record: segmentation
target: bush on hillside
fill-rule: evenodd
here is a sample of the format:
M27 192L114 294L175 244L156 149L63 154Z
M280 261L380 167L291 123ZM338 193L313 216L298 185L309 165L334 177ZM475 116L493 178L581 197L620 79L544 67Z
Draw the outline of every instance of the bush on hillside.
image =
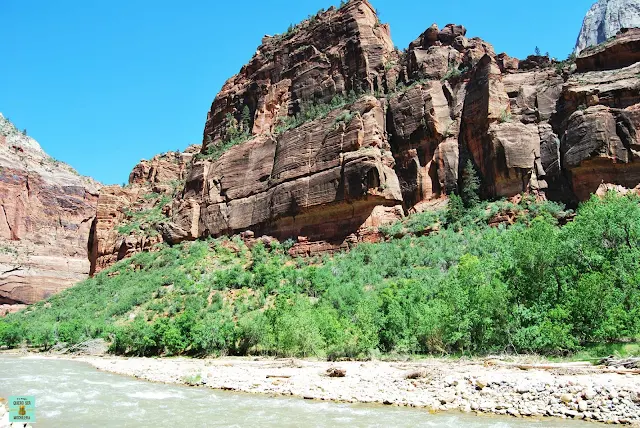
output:
M502 201L478 204L468 209L460 202L455 212L426 213L406 219L397 226L406 235L376 244L361 244L348 252L311 260L292 259L281 245L256 245L250 250L239 240L202 241L161 248L160 252L139 254L53 297L0 320L0 346L13 348L23 344L46 349L59 342L72 344L99 337L109 340L113 353L125 355L267 355L336 358L367 358L378 353L475 355L499 352L531 352L562 356L595 343L635 340L640 332L640 202L637 196L621 196L611 193L601 199L595 197L581 205L573 222L561 227L557 221L565 214L561 206L525 198L518 204ZM502 210L519 213L513 226L488 227L488 219ZM435 224L441 225L422 237L405 233Z

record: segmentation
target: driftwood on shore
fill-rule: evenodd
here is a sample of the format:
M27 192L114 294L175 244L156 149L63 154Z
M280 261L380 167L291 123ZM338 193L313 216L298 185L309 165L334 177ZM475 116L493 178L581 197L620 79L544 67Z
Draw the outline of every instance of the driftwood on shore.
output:
M633 358L617 359L612 356L608 357L600 360L598 364L603 366L610 367L622 368L631 369L640 369L640 358Z
M524 370L534 369L549 370L558 369L575 368L594 367L590 362L579 362L557 363L534 364L512 363L499 360L486 360L485 363L486 366L499 366L513 368L518 368Z
M640 359L629 358L631 359L622 360L617 364L607 359L601 361L599 365L594 365L590 362L544 363L546 364L533 364L513 363L497 360L488 360L483 363L487 366L495 366L511 368L517 368L523 370L565 370L569 369L595 371L600 372L622 374L640 374L640 368L637 369L625 367L640 367ZM605 360L610 364L602 364Z

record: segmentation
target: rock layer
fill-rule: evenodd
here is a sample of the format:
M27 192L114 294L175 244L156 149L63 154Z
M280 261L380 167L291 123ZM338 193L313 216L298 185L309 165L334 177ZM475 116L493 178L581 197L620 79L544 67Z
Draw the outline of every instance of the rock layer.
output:
M348 113L345 117L339 110L279 135L259 136L226 152L215 162L205 160L194 163L182 196L174 205L173 225L164 229L164 236L170 243L206 236L216 236L250 230L284 239L292 237L304 236L313 240L342 240L365 221L377 205L397 205L402 199L397 178L393 168L394 162L384 131L385 116L378 100L373 97L365 97L348 107Z
M143 160L135 166L129 178L129 183L126 187L114 186L106 186L101 189L97 205L96 214L91 231L89 258L91 262L91 274L95 273L124 258L142 251L151 251L155 244L162 242L162 237L157 231L160 221L170 215L171 202L183 188L188 166L194 155L200 148L192 145L183 152L170 152L156 156L149 161Z
M48 156L33 139L20 132L0 114L0 219L0 304L29 304L45 298L86 278L89 273L88 243L90 239L90 228L95 214L99 184L88 178L79 176L71 167Z

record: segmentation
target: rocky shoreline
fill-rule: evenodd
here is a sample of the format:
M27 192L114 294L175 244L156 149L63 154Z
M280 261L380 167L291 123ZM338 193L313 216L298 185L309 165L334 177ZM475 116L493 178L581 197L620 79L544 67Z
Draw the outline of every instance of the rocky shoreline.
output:
M156 382L180 384L241 392L302 397L308 399L355 403L370 403L423 408L433 412L460 411L470 413L536 418L551 417L636 426L640 426L640 375L582 365L546 364L527 369L522 365L508 365L485 360L457 360L435 359L406 362L389 362L379 361L335 363L297 359L233 358L198 360L179 358L133 358L81 356L77 357L54 357L85 361L100 370Z

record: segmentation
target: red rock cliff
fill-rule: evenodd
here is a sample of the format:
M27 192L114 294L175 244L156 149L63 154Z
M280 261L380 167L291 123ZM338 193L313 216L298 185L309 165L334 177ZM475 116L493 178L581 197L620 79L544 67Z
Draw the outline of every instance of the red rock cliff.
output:
M20 132L0 114L0 223L0 305L29 304L45 298L86 278L90 270L88 251L90 232L96 209L99 185L91 179L79 176L71 167L52 158L43 151L36 141Z
M464 26L450 24L441 29L433 24L403 52L393 49L388 26L381 24L367 0L352 0L339 9L332 8L307 20L280 36L265 36L253 59L223 86L207 115L201 153L174 161L156 159L155 167L137 166L131 176L132 189L104 188L98 207L95 260L99 268L159 241L175 242L225 234L266 235L297 240L296 252L343 248L353 242L375 238L375 227L458 190L462 168L470 160L481 177L483 197L502 197L528 192L567 202L583 200L596 191L603 181L634 188L640 181L637 132L640 127L640 64L637 57L640 32L633 29L578 58L577 67L536 55L521 61L496 53L491 45L479 38L467 38ZM144 202L142 195L159 182L180 178L181 186L156 193L172 197ZM152 223L140 220L130 209L160 213ZM117 226L122 220L134 228Z

